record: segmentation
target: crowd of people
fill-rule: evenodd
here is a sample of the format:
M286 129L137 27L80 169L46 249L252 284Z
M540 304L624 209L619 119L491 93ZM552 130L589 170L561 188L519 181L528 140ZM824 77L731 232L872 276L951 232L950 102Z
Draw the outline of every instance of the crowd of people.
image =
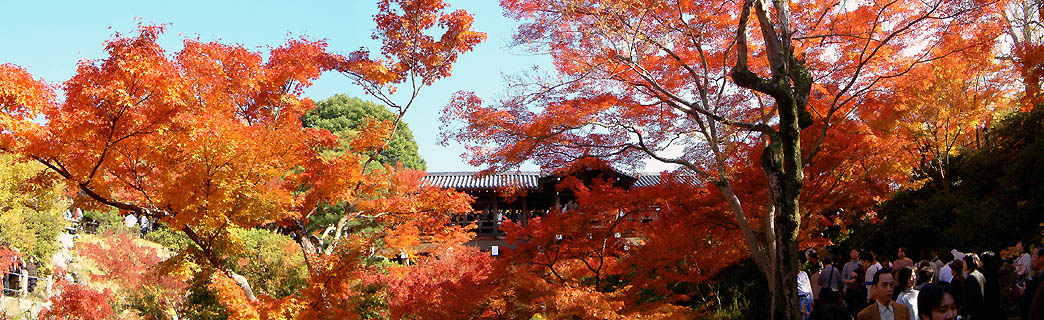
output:
M135 230L139 230L142 236L152 231L152 223L147 216L143 215L139 217L133 214L128 214L124 219L124 225L129 229Z
M932 251L926 258L917 262L908 257L904 247L897 248L895 259L888 259L871 251L852 249L847 253L847 261L842 261L826 250L806 252L803 270L797 276L800 306L805 319L882 319L909 320L959 319L968 320L991 319L1008 319L1008 313L1002 306L1001 289L1017 292L1017 301L1007 301L1006 305L1017 304L1019 319L1044 319L1044 247L1025 250L1020 241L1014 248L1019 253L1009 262L992 252L964 253L955 249L941 254ZM1001 270L1006 261L1014 265L1014 274L1008 269ZM1013 285L1002 285L1002 278L1015 280Z

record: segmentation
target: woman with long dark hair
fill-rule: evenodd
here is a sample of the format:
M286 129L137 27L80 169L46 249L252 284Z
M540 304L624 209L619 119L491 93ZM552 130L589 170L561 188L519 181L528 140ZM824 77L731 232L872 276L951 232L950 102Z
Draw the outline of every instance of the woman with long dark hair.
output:
M897 283L896 287L898 292L896 302L908 306L911 312L911 320L916 320L918 308L917 307L917 298L919 291L914 288L917 280L917 276L912 266L907 266L897 271Z

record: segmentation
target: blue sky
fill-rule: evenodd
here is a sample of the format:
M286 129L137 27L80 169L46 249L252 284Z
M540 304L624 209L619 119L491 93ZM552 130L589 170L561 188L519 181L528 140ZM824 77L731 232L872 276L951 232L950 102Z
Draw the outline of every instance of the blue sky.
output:
M57 84L71 77L78 59L103 59L103 42L116 31L126 33L134 31L138 22L169 24L161 42L170 53L180 51L182 38L188 37L241 44L262 51L269 46L278 46L289 38L304 35L314 39L327 39L333 52L346 54L362 46L378 50L377 44L369 38L375 27L372 17L376 12L376 0L317 1L29 1L0 0L0 39L4 39L0 52L0 63L11 63L24 67L36 77ZM497 0L449 0L452 8L464 8L475 16L474 29L488 34L487 41L459 59L450 77L424 89L417 104L406 114L406 121L414 133L430 172L474 170L460 156L464 149L455 142L446 147L438 145L439 113L453 92L464 90L474 91L484 99L496 98L504 91L501 74L514 74L538 64L548 66L550 58L525 54L520 50L507 47L518 23L503 16ZM338 93L365 97L361 90L355 87L342 75L329 72L306 91L306 96L318 101ZM525 166L523 170L536 170L536 166Z

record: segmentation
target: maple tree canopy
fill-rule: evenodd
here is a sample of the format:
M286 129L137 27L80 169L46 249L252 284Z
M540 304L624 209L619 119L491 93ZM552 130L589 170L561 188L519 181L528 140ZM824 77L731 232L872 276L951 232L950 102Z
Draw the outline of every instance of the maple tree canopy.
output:
M775 309L785 307L788 317L799 315L795 282L798 248L817 244L810 236L821 226L838 223L838 212L862 212L906 181L909 162L895 134L870 127L874 113L859 110L881 108L871 101L875 92L894 90L889 79L908 77L912 71L951 55L989 52L1001 31L1005 1L984 0L804 1L771 0L721 1L682 1L503 0L507 15L521 22L514 39L518 45L553 56L555 70L534 72L511 84L507 97L486 103L472 92L459 91L445 109L443 120L455 124L443 136L465 143L470 164L488 166L492 171L509 169L531 160L546 168L559 168L585 157L598 157L633 168L649 160L673 165L715 187L734 216L752 258L767 278ZM822 219L805 219L814 214L830 214Z

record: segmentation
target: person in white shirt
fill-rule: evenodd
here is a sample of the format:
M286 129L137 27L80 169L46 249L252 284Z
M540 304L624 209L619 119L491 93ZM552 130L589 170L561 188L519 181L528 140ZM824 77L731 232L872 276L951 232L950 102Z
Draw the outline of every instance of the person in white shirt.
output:
M866 270L864 277L864 284L868 292L870 292L872 286L872 282L875 277L875 274L883 267L876 260L876 259L872 253L868 251L865 251L860 254L860 261L864 270ZM872 294L868 294L867 301L873 300Z
M140 226L142 237L146 234L151 231L151 222L146 216L142 215L140 219Z
M918 312L917 305L917 298L919 291L913 288L917 281L918 275L912 267L904 267L898 271L896 276L897 280L897 285L903 288L896 302L907 306L910 310L911 320L915 320Z
M967 254L961 252L956 249L952 249L950 252L955 260L964 260L964 256Z
M813 292L809 277L805 271L799 271L797 278L797 286L799 297L799 304L803 315L803 319L807 320L812 310Z
M134 228L137 224L138 220L134 214L130 214L125 217L124 221L127 228Z

